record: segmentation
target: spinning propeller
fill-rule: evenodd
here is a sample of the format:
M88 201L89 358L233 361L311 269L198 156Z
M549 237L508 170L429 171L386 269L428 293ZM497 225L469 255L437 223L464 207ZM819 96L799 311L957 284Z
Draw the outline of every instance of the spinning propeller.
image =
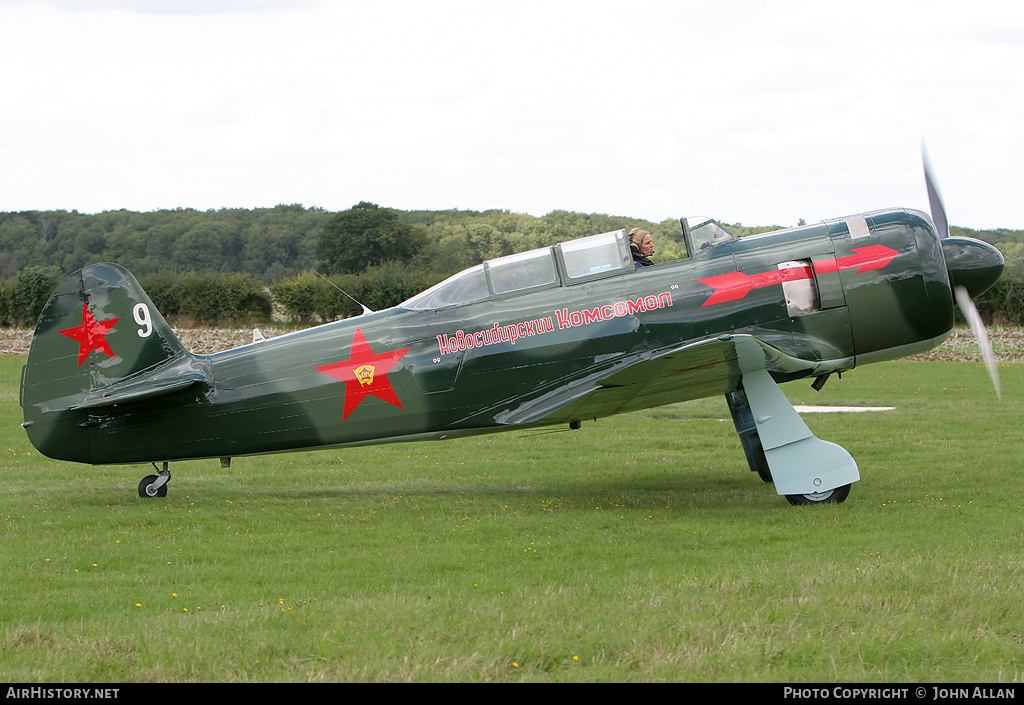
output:
M993 246L977 239L951 236L944 206L926 152L922 149L926 184L933 223L940 239L950 281L957 303L977 340L994 386L997 397L1001 399L1000 383L993 349L980 315L972 299L992 286L1001 274L1004 264L1003 255Z

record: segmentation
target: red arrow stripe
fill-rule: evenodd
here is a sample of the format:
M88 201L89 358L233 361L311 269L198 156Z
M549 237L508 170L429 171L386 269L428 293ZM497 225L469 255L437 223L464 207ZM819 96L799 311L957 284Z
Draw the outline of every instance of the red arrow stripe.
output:
M897 250L881 245L872 245L867 247L852 249L855 254L839 258L814 262L815 272L820 273L832 272L856 268L858 273L881 269L885 267L899 254Z
M710 297L702 305L707 306L739 300L745 297L751 290L775 285L788 281L794 281L813 278L811 267L806 265L769 271L752 275L736 272L705 278L697 281L714 289ZM899 254L897 250L881 245L872 245L867 247L852 249L854 254L840 258L823 260L814 263L814 273L829 273L843 270L856 269L856 274L884 268Z
M753 289L768 287L788 281L794 281L812 278L811 268L805 265L769 271L752 275L736 272L698 280L701 283L711 286L715 291L702 306L713 305L742 299Z

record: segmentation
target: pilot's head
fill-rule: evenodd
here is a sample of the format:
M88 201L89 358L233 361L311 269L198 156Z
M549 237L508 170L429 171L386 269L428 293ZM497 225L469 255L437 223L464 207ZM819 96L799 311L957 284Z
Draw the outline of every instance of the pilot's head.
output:
M629 240L631 250L640 255L646 257L651 255L654 251L652 236L649 232L640 228L633 228L629 233Z

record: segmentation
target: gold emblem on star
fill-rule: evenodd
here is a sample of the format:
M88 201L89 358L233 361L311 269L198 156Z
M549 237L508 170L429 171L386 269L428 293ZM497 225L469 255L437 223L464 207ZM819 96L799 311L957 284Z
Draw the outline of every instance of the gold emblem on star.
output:
M375 368L371 365L363 365L352 370L356 378L362 386L367 386L373 383Z

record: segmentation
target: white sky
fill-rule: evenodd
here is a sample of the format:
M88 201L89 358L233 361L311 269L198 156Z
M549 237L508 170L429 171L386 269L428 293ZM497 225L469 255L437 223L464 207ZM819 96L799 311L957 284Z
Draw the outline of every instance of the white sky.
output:
M536 215L559 209L660 220L699 213L749 225L789 225L893 206L928 209L921 165L921 143L927 143L952 224L976 228L1024 228L1024 3L1008 0L903 1L593 0L187 0L0 0L0 210L73 209L89 213L115 209L265 207L290 202L340 211L364 200L399 209L503 209Z

